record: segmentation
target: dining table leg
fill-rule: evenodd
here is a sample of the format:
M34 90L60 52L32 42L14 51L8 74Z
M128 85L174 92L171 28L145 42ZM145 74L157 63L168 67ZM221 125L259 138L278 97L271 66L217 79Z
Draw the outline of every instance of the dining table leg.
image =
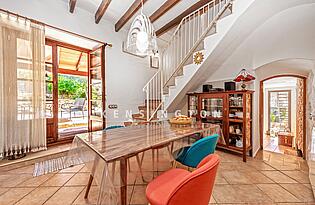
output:
M125 158L120 160L120 167L121 181L121 185L120 189L121 193L121 205L127 205L127 159Z
M93 181L94 177L93 177L95 173L97 164L98 164L99 158L100 157L95 157L92 169L90 175L86 190L84 197L86 200L88 197L88 195Z

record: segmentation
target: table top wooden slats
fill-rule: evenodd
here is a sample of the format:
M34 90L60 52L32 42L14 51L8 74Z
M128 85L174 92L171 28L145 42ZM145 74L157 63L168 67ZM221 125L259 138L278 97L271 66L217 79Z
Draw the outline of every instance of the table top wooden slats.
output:
M178 140L197 133L211 132L214 133L220 133L220 126L213 124L196 122L190 125L172 125L167 121L161 121L138 126L134 126L94 132L81 134L77 135L76 137L84 141L84 143L92 149L96 151L108 162L114 161L123 158L127 158L147 150Z

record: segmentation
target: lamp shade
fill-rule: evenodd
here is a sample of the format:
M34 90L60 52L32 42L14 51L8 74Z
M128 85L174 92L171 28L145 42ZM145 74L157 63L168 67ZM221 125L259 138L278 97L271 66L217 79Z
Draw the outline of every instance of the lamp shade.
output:
M234 80L236 82L248 82L256 79L255 78L255 77L248 72L247 73L246 69L242 69Z
M157 44L155 31L153 26L148 17L141 12L134 20L131 26L128 34L127 41L126 50L131 53L142 56L152 55L156 53L158 49Z

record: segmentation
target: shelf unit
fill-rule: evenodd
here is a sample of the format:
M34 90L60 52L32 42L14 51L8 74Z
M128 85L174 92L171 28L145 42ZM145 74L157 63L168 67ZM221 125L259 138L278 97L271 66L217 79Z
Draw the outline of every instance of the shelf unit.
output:
M203 121L201 122L219 124L221 127L223 136L221 136L217 144L217 148L227 150L235 153L242 154L245 163L247 155L252 155L252 99L253 91L246 90L244 91L230 91L207 93L188 93L188 115L198 121Z

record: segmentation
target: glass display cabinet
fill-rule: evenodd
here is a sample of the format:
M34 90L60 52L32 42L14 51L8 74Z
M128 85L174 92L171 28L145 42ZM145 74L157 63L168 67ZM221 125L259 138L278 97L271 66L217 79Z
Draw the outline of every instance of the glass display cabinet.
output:
M228 150L242 155L245 163L247 154L251 155L252 149L252 97L253 91L245 91L231 91L207 93L198 93L188 94L188 110L193 114L189 115L205 123L211 123L220 124L222 131L222 135L218 141L217 148Z

